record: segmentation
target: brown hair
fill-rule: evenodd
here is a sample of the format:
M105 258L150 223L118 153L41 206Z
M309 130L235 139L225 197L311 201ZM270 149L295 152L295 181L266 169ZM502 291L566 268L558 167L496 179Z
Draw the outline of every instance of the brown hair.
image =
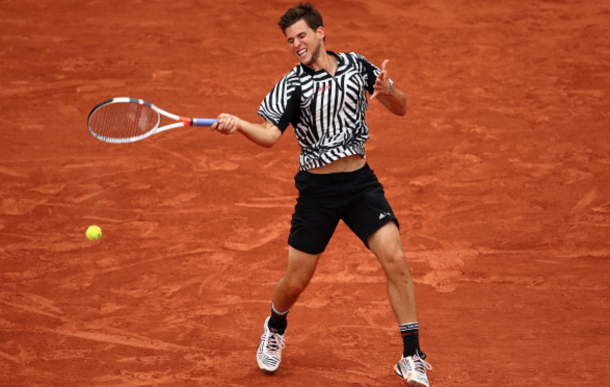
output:
M312 30L317 31L318 27L323 27L323 20L321 15L314 7L312 3L308 2L304 4L301 1L298 6L289 9L284 15L280 17L278 24L284 34L286 29L303 19Z

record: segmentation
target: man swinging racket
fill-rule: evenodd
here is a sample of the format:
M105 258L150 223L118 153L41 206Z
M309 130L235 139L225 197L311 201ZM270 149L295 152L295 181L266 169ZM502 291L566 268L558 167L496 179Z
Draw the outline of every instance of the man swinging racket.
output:
M349 227L377 257L386 274L389 300L398 321L404 344L402 356L393 369L410 386L429 387L426 370L431 368L419 346L419 336L414 287L400 239L397 220L385 197L383 188L365 160L365 143L369 137L369 130L364 119L368 104L366 91L393 113L403 117L407 111L405 94L396 88L387 74L387 60L383 62L381 70L358 53L333 53L325 49L325 30L321 16L311 3L300 4L281 16L279 24L299 64L277 83L262 102L258 113L265 121L260 124L251 123L229 114L221 114L213 128L224 134L240 132L253 142L264 147L272 147L291 124L300 145L299 171L295 177L295 185L299 192L288 240L289 250L286 273L277 283L274 290L270 315L264 323L264 331L257 353L258 367L267 372L275 372L280 364L289 311L313 277L319 258L326 247L339 221L343 220Z

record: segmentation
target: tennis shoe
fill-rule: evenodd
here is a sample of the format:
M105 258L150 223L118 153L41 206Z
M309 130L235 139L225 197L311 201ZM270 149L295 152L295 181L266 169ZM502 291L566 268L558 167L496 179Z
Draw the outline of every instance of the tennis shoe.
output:
M257 357L259 368L265 372L272 373L276 372L279 367L281 360L281 353L285 346L284 340L284 336L272 331L268 326L268 324L270 317L268 317L265 322L264 327L264 332L261 338L261 342L258 348Z
M406 384L413 387L429 387L429 382L427 376L426 370L432 370L432 366L421 358L419 352L412 356L402 357L401 359L394 367L396 374L403 378Z

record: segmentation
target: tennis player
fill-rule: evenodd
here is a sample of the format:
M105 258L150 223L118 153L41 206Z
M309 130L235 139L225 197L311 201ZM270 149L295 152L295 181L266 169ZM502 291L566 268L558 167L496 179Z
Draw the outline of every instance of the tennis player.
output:
M368 104L367 92L394 114L404 116L407 111L405 94L393 85L387 71L388 60L383 62L381 70L358 53L334 53L325 49L325 30L321 16L311 3L300 4L281 16L279 23L290 49L299 62L269 93L263 101L258 112L265 121L259 124L248 122L233 115L222 113L213 128L224 134L239 132L258 145L271 148L279 139L288 125L292 125L300 146L299 170L294 179L299 193L288 240L289 250L286 273L275 285L271 307L271 314L264 323L264 331L257 353L258 367L267 372L275 372L280 365L289 311L312 279L319 259L326 247L339 221L343 220L349 227L377 257L386 274L389 300L398 322L403 341L403 354L393 370L411 386L429 386L426 370L431 368L420 348L414 286L399 235L398 222L373 171L366 162L365 147L370 132L364 119Z

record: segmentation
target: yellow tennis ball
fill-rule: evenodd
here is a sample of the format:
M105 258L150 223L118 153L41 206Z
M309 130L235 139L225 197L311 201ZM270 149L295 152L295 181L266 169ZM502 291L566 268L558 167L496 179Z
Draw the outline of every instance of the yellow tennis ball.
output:
M100 239L102 235L102 232L99 226L93 225L88 228L86 232L86 235L89 240L95 241Z

